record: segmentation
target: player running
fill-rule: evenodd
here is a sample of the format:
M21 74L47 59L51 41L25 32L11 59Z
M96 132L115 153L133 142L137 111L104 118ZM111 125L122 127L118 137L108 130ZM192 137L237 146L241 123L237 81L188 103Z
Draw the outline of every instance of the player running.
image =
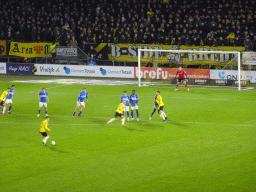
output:
M131 115L132 119L130 120L134 120L133 118L134 114L133 116L133 110L136 110L137 120L138 122L139 120L138 103L139 99L139 98L137 94L135 94L135 90L132 90L132 94L130 96L131 110Z
M7 95L5 103L6 103L6 107L8 104L10 105L8 110L8 114L13 114L10 112L12 108L13 103L12 105L12 98L15 92L15 85L12 85L10 90L9 95Z
M122 118L121 122L122 121L121 125L124 127L127 126L123 123L125 123L125 117L123 113L125 110L125 106L126 108L125 103L126 105L126 100L123 100L118 106L118 107L115 114L114 118L113 118L106 123L106 126L113 121L117 120L117 117L121 117Z
M37 117L41 116L40 115L41 109L44 105L45 109L45 113L47 116L47 103L49 102L48 93L45 88L42 88L42 91L39 93L38 98L40 102L39 103L39 108Z
M182 67L179 67L178 71L177 69L176 77L178 78L176 87L175 91L177 91L178 90L179 82L183 82L183 83L186 87L188 92L189 90L188 86L186 82L187 82L186 77L187 79L187 75L185 71L185 70L182 69Z
M3 107L1 113L2 115L6 115L5 112L5 111L7 104L5 102L6 98L8 95L10 91L10 90L9 86L6 91L3 92L0 98L0 108Z
M164 104L162 100L162 98L160 94L160 91L157 91L156 94L157 96L156 101L158 105L158 112L161 118L163 118L164 123L167 119L167 116L166 115L163 111Z
M130 98L127 94L127 93L128 92L124 91L122 96L121 97L121 103L122 103L124 99L126 101L125 106L125 110L127 113L127 121L129 121L129 109L130 101L129 103ZM123 114L124 116L124 111Z
M51 137L47 134L46 130L49 130L51 132L53 131L51 130L47 127L49 120L49 116L46 115L44 122L43 120L40 126L40 130L39 133L42 134L43 137L46 137L42 140L42 144L45 145L46 145L46 143L49 137Z
M156 102L157 94L154 98L154 109L150 117L149 118L150 121L155 112L158 108L158 103Z
M87 105L89 101L88 100L88 91L87 93L86 88L83 88L83 90L79 95L78 94L77 105L73 113L73 117L75 117L76 112L79 107L80 106L81 106L81 110L78 115L79 117L83 117L81 115L85 107L85 102L84 104L85 97L87 100Z

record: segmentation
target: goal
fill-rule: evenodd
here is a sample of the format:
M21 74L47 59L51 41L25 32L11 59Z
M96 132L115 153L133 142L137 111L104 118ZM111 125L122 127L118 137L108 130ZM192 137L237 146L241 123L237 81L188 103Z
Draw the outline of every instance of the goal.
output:
M248 71L251 71L250 67L241 65L241 52L237 51L213 50L213 49L208 50L204 48L189 50L172 50L150 49L142 49L138 49L138 65L135 74L138 79L138 86L153 85L165 85L176 84L177 79L175 79L178 68L181 67L186 71L188 79L190 85L200 86L204 85L213 86L228 86L240 89L245 87L248 82Z

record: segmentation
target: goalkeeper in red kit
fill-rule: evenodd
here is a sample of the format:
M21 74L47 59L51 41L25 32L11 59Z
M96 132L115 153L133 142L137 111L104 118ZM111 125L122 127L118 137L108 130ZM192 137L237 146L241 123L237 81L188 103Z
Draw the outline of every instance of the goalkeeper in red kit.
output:
M186 77L187 79L187 75L185 71L185 70L182 69L182 67L178 67L180 68L178 69L176 75L177 79L177 83L175 91L179 90L178 89L179 83L182 82L186 87L189 92L189 88L188 87Z

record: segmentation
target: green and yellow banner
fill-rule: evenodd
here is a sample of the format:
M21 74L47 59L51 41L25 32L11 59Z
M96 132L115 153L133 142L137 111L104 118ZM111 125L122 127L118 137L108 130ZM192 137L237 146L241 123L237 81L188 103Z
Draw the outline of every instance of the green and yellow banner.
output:
M2 56L7 55L6 42L7 41L2 41L1 39L0 44L0 55Z
M9 55L17 56L22 57L42 57L46 56L46 54L50 51L50 47L52 43L27 43L15 42L11 42L10 47ZM48 57L51 57L51 54L49 54Z
M108 44L109 51L108 56L109 60L112 60L120 62L138 62L138 49L149 49L152 51L145 51L141 52L141 62L145 63L149 62L166 63L176 63L181 62L184 64L192 65L196 63L197 64L213 64L217 62L224 65L232 59L232 54L229 54L228 51L244 51L245 49L244 47L224 46L226 47L219 46L221 47L197 46L177 46L169 45L147 44ZM166 52L160 52L154 50L191 50L191 53L183 54L184 53ZM223 51L223 54L209 54L199 53L193 54L193 51Z

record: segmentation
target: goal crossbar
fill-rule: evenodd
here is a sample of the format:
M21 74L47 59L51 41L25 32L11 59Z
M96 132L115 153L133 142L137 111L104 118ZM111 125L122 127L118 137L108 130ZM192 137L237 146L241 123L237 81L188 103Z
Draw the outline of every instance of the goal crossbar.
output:
M225 54L237 54L238 66L238 90L241 90L241 86L240 77L241 73L240 68L240 52L238 51L206 51L188 50L170 50L152 49L138 49L138 68L139 74L137 74L138 76L138 85L141 86L141 77L140 73L141 69L140 62L141 52L145 51L148 52L168 52L173 53L171 52L178 53L201 53L208 54L206 53L212 54L210 53Z

